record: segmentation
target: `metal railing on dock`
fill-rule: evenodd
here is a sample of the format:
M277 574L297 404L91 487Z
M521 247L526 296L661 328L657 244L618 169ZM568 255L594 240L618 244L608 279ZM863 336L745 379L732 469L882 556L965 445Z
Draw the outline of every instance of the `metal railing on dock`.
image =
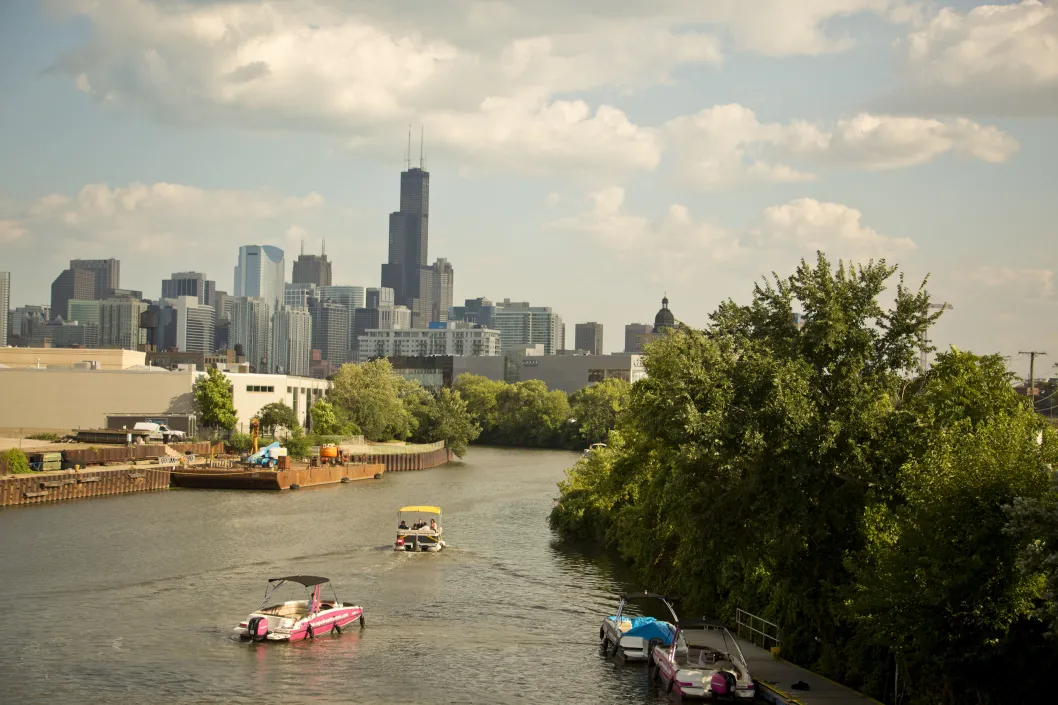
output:
M779 647L781 643L781 628L776 624L738 608L736 612L736 621L738 636L764 649L771 649Z

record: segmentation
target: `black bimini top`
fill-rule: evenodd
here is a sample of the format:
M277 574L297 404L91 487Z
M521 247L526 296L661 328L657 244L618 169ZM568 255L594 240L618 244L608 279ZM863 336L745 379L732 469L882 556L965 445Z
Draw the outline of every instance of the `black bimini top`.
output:
M304 575L297 575L268 579L268 583L282 582L284 581L300 583L306 587L312 587L320 584L324 584L329 582L328 578L316 576Z

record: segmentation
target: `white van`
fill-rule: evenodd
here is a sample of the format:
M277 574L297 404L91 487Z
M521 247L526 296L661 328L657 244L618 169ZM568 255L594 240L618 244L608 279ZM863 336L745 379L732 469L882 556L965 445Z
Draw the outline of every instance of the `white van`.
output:
M139 422L134 425L134 430L143 430L149 432L149 439L153 441L161 441L166 443L173 441L182 441L186 434L182 431L171 429L164 424L149 422Z

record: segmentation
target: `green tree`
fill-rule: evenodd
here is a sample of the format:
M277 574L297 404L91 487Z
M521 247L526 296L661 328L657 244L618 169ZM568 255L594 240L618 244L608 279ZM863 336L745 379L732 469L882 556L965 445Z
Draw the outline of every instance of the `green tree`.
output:
M430 397L429 402L419 420L419 432L423 442L431 442L444 441L445 445L461 458L465 456L469 443L474 441L480 433L480 428L472 419L467 409L467 405L458 391L442 387L435 395Z
M403 404L402 395L407 389L404 380L395 374L389 361L384 358L364 363L343 365L333 379L330 397L335 405L342 408L367 439L372 441L401 440L408 438L413 430L413 417Z
M914 290L898 279L894 293L884 294L896 270L882 261L858 267L834 266L820 253L812 265L803 261L792 276L759 282L748 305L723 302L704 331L680 327L649 345L645 361L648 377L632 386L626 414L618 414L610 448L577 463L560 486L562 494L551 515L552 526L568 537L596 537L618 548L654 587L681 595L688 610L730 619L738 606L778 621L784 627L784 655L884 698L896 657L923 701L997 703L1031 695L1023 654L1040 651L1029 608L1037 603L1042 576L1019 576L1015 562L1029 540L1005 534L1003 505L1038 500L1045 475L1038 443L1039 421L1015 395L998 358L943 352L925 378L918 378L917 359L927 327L936 319L924 284ZM806 315L803 328L790 323L795 310Z
M290 435L284 440L283 445L287 448L288 454L293 458L302 459L308 456L312 445L301 426L297 425L293 429Z
M610 378L601 382L590 385L572 394L569 400L571 412L579 439L588 444L607 442L608 433L616 427L618 417L628 407L632 384L619 378Z
M194 402L200 425L207 428L221 429L230 432L235 428L238 422L238 417L233 404L233 396L231 383L225 375L215 368L208 368L205 375L199 378L194 387Z
M346 419L342 410L336 407L325 399L320 399L310 409L311 428L314 435L327 436L332 436L356 433L359 431L354 429Z
M539 380L530 380L502 386L496 398L496 442L506 445L536 447L560 447L570 412L567 394L561 391L549 391L545 383Z
M473 420L481 429L480 440L487 443L496 443L498 434L498 415L497 398L501 390L506 386L504 382L491 380L483 376L464 373L455 380L454 388L467 405L467 410Z
M277 428L282 427L290 431L301 427L296 415L291 407L281 401L271 403L264 406L258 414L260 425L262 429L274 436Z
M15 474L24 474L32 472L26 455L21 449L13 448L4 451L0 451L0 465L3 465L8 473Z

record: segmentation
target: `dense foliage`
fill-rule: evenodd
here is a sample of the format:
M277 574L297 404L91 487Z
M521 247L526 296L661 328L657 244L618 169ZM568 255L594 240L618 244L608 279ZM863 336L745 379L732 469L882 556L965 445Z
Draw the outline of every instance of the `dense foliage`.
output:
M507 383L465 373L456 380L455 388L462 397L472 418L482 429L478 441L487 444L511 446L579 449L596 442L605 442L619 415L627 405L631 386L627 381L613 378L589 386L570 395L558 390L549 391L543 381L535 380Z
M927 291L897 284L894 304L884 309L878 302L896 269L881 262L857 268L834 267L820 254L814 266L803 262L793 276L756 285L751 305L721 304L705 331L680 328L649 345L645 362L649 377L632 386L627 411L618 412L608 448L578 462L560 487L562 496L550 520L563 536L595 539L617 547L655 588L677 592L690 612L731 619L737 606L765 616L783 626L783 654L892 703L894 667L899 664L902 702L1000 703L1030 696L1033 679L1057 662L1055 642L1045 642L1040 613L1055 574L1054 498L1047 494L1049 468L1043 462L1056 451L1055 434L1014 391L1001 357L943 352L925 377L917 377L916 359L928 324L934 320ZM807 317L802 329L790 323L796 305Z
M291 407L281 401L267 404L258 412L259 423L262 431L274 435L277 429L281 427L289 431L300 427L297 416Z
M231 382L223 373L215 368L208 368L205 375L199 378L194 387L194 403L198 416L198 423L205 428L218 429L230 432L235 428L238 422L238 417L233 404L233 396Z
M0 451L0 464L5 468L7 473L14 474L23 474L30 473L31 469L26 455L21 449L13 448L4 451Z
M364 363L343 365L334 379L330 400L317 402L311 410L314 433L361 433L370 441L410 440L419 443L444 442L459 458L465 455L467 445L477 437L479 429L467 409L467 405L458 392L446 388L434 393L415 382L406 381L394 372L389 361L383 358Z

